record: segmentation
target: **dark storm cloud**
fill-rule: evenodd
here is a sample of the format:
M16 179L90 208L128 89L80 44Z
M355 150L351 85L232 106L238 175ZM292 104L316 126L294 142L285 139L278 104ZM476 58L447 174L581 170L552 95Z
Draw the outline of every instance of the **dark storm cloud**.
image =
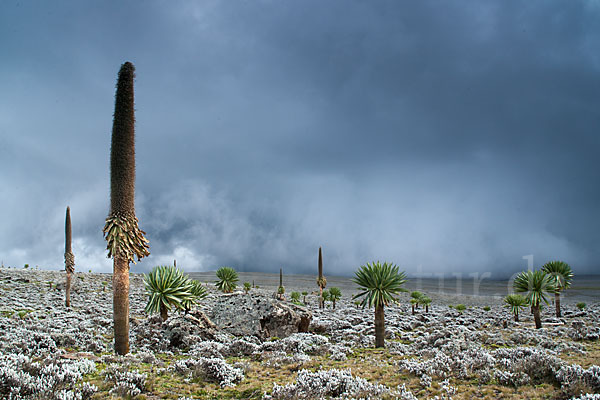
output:
M536 264L555 258L565 258L580 272L594 272L598 261L598 163L600 111L599 7L590 2L348 2L211 2L168 5L158 2L108 6L104 3L19 4L6 2L0 8L0 43L7 61L0 64L0 144L3 209L10 210L3 219L0 248L5 264L36 264L59 268L62 258L62 226L66 204L72 207L75 258L83 268L110 269L104 255L101 228L108 209L108 156L115 80L119 65L127 59L136 63L137 153L137 213L151 241L152 257L133 268L141 271L176 258L187 269L211 269L227 264L243 269L312 272L318 246L323 246L330 274L349 274L360 264L375 259L392 260L411 272L490 271L506 274L527 266L521 256L534 254Z

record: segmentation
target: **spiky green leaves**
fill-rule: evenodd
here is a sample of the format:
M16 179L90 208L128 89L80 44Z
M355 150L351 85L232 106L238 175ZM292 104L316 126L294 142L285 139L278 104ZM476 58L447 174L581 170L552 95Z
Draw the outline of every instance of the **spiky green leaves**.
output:
M120 255L129 261L135 263L134 257L137 257L138 261L142 258L150 255L148 241L145 237L145 232L140 229L138 225L138 220L134 213L113 212L106 220L106 223L103 229L103 233L107 241L108 258Z
M505 304L505 307L508 307L513 315L518 315L521 309L528 305L528 300L523 296L519 294L508 294L503 300Z
M189 282L191 285L191 289L190 291L194 299L184 299L181 304L187 309L191 308L191 306L197 303L202 299L206 297L208 294L202 283L196 280L190 280Z
M202 294L205 289L198 290L195 285L178 268L171 266L157 266L150 273L144 276L144 282L146 290L149 295L149 300L144 310L148 313L160 312L162 307L170 311L173 307L181 309L187 304L195 301L198 296L194 293Z
M557 292L569 288L572 281L574 275L570 266L566 263L562 261L551 261L542 266L542 270L553 277Z
M358 294L353 296L353 300L362 298L361 303L362 307L366 306L371 307L386 306L393 302L397 302L397 298L393 296L407 290L401 287L406 281L406 276L404 272L399 272L399 267L391 263L372 262L362 266L355 273L353 280L363 291Z
M238 274L233 268L229 267L221 267L216 271L216 275L218 279L215 283L216 287L220 290L225 293L231 293L236 288L238 280Z
M525 271L520 273L514 280L513 285L515 292L520 293L526 293L525 299L533 306L539 306L541 301L548 304L547 294L551 294L555 292L556 288L553 277L540 270L535 271Z
M336 301L340 299L342 295L341 291L340 289L336 287L332 287L329 291L331 301Z
M425 297L424 293L417 291L412 291L410 295L411 299L411 301L410 299L411 304L416 304L417 306L421 304L422 303L422 299Z

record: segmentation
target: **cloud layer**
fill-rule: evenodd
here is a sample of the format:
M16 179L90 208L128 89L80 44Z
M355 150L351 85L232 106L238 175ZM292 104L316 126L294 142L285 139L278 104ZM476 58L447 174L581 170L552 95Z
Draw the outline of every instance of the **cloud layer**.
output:
M137 214L150 239L152 256L132 268L140 272L176 259L187 270L206 270L228 265L245 270L314 273L318 247L322 245L329 275L348 275L366 261L391 260L410 272L489 272L502 277L527 266L521 256L534 254L536 265L551 259L565 259L580 273L596 273L600 254L598 249L600 117L600 8L592 2L473 1L469 3L321 1L297 2L180 2L172 6L161 2L88 4L72 1L59 4L4 2L0 5L0 45L4 54L0 69L0 203L5 211L0 228L0 254L5 265L29 264L61 269L65 207L71 207L77 268L110 271L101 231L108 209L108 164L116 75L121 63L128 60L136 64Z

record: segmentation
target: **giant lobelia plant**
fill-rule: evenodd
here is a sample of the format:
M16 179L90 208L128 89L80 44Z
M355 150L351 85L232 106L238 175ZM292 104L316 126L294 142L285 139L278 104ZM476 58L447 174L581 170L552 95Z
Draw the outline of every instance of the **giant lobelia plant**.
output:
M110 211L103 230L107 242L108 258L113 257L113 313L115 352L122 355L129 352L129 263L149 255L149 246L144 232L139 228L134 206L135 188L135 146L134 87L135 67L129 62L125 62L121 67L118 77L112 133L110 169L111 180Z
M519 313L524 307L528 305L527 299L523 296L519 294L508 294L503 300L505 307L509 308L514 317L514 322L519 322Z
M221 267L216 271L216 275L218 279L215 283L217 289L225 293L231 293L236 287L239 280L237 272L233 268L229 267Z
M199 298L206 296L205 292L201 285L197 282L195 283L187 278L182 271L174 266L157 266L149 273L144 276L144 284L149 297L145 310L148 313L160 313L163 322L168 318L168 312L174 308L179 309L189 309L194 302Z
M363 308L367 306L375 308L375 317L374 321L375 329L375 347L385 347L384 336L385 338L384 307L392 303L397 303L398 299L393 296L406 291L402 286L406 281L406 277L405 272L399 272L399 267L393 264L374 262L362 266L356 271L353 280L360 288L361 292L353 296L353 299L360 299L362 296L361 304Z
M531 306L534 318L536 330L542 327L540 312L540 307L542 300L545 304L549 304L548 299L546 296L550 294L554 294L556 289L554 282L554 278L541 270L534 271L525 271L520 273L515 279L513 283L513 288L516 293L524 293L527 301Z
M72 231L71 226L70 207L66 207L65 230L65 249L64 258L66 275L65 294L65 303L66 307L70 307L70 297L72 276L74 272L75 263L74 256L71 246L71 235Z
M553 277L556 290L555 293L555 309L557 318L561 318L561 308L560 295L561 291L569 288L571 284L574 275L570 266L566 263L562 261L552 261L542 265L542 270Z

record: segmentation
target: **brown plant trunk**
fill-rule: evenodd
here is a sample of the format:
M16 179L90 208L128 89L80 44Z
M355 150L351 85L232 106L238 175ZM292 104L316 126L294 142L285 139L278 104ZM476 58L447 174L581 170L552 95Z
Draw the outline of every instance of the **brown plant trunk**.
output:
M558 292L555 292L555 298L556 316L557 318L561 318L561 313L560 296L560 292L556 291Z
M517 311L515 314L514 312L514 320L515 322L519 322L519 316Z
M381 348L385 347L385 336L384 313L384 308L381 304L375 307L375 348Z
M319 304L319 308L324 308L323 290L323 289L320 285L320 291Z
M540 313L540 309L539 305L537 305L532 307L534 316L535 325L536 329L540 329L542 327Z
M113 285L113 316L114 328L115 352L120 355L126 355L129 351L129 264L126 258L116 254L114 258Z
M163 322L167 320L168 316L168 311L165 305L163 304L161 304L160 307L160 311L161 319Z
M332 303L333 303L333 309L337 308L336 307L336 302L334 299Z
M426 312L428 315L429 311L429 306L428 305L424 306L426 307Z
M72 277L72 273L68 272L67 272L66 276L65 293L65 298L66 296L65 303L66 307L70 307L71 305L70 299L71 285Z
M414 304L410 305L412 306L412 315L415 315L415 305Z

